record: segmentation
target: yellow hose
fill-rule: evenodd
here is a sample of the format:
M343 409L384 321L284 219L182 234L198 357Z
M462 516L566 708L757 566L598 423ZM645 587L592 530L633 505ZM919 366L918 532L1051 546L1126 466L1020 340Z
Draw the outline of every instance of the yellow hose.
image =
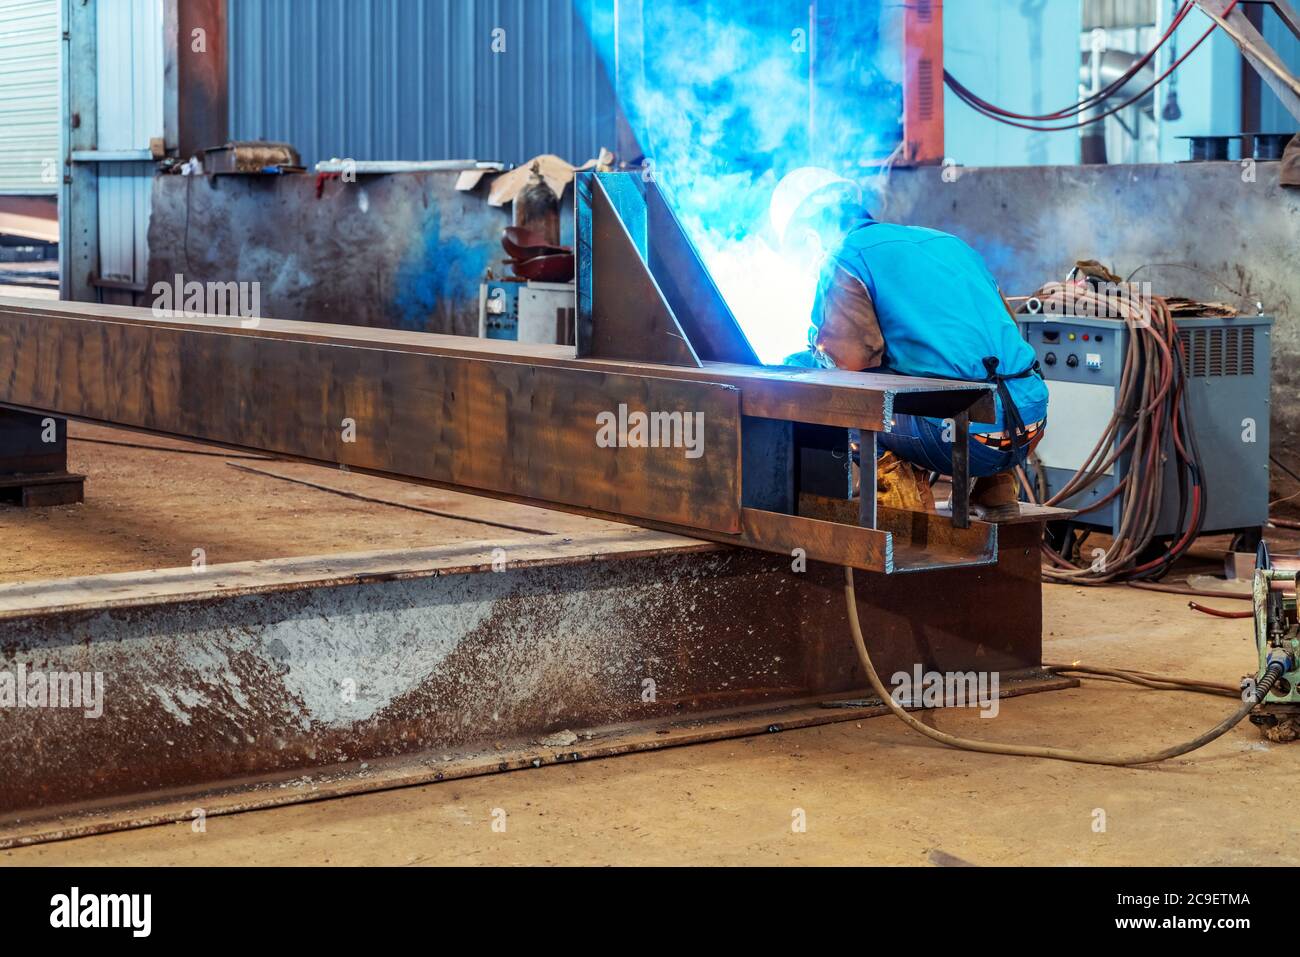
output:
M1244 703L1238 710L1212 729L1192 741L1152 753L1123 756L1095 754L1045 746L1031 746L974 740L955 736L930 727L914 717L896 702L879 677L868 653L858 617L853 569L845 566L845 591L851 634L859 658L873 690L896 716L914 730L934 740L951 747L984 753L1043 758L1079 763L1124 767L1159 762L1196 750L1221 736L1237 724L1253 710L1257 700L1262 699L1273 682L1261 683L1262 693L1257 692L1255 699Z

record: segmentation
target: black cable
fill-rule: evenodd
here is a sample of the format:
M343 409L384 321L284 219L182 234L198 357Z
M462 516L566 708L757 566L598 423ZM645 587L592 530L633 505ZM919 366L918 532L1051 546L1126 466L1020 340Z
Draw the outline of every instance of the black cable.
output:
M1300 483L1300 475L1298 475L1274 456L1271 452L1268 459L1276 465L1296 482Z

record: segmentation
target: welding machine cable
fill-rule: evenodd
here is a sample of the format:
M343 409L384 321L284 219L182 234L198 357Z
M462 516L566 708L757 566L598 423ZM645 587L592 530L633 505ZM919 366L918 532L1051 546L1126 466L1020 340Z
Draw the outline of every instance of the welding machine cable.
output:
M1222 736L1243 720L1268 693L1284 672L1284 665L1277 662L1271 663L1249 700L1215 727L1191 741L1153 753L1124 756L1093 754L1052 747L989 742L955 736L930 727L908 713L893 697L880 679L867 650L858 616L853 568L845 566L845 594L851 634L861 664L874 691L894 714L912 729L947 746L984 753L1041 758L1080 763L1124 767L1156 763L1194 751Z
M1173 677L1128 669L1107 668L1077 664L1053 664L1044 662L1043 667L1048 672L1069 675L1074 674L1092 677L1118 680L1157 690L1179 691L1240 698L1240 689L1230 684L1177 677Z
M1218 22L1213 24L1178 58L1148 86L1124 102L1080 122L1060 125L1037 125L1009 118L1014 114L985 101L962 84L948 71L944 70L944 79L949 89L970 108L985 117L1010 126L1037 132L1068 131L1077 130L1102 121L1143 100L1181 66L1218 28ZM1120 86L1111 85L1067 111L1059 111L1059 116L1077 115L1090 107L1096 97L1107 99L1116 94L1126 80L1119 78ZM1221 16L1227 18L1242 0L1232 0ZM1180 13L1179 20L1191 10L1189 3ZM1158 45L1162 45L1169 36L1165 36ZM1096 102L1098 108L1102 102Z
M1124 284L1105 296L1090 286L1050 284L1038 295L1060 312L1105 315L1116 309L1130 336L1115 393L1115 412L1080 468L1043 505L1056 506L1071 501L1111 477L1125 455L1132 463L1107 491L1090 499L1080 512L1094 512L1122 495L1110 546L1093 562L1076 564L1044 541L1044 579L1095 586L1119 579L1161 577L1188 548L1202 529L1207 506L1200 455L1186 392L1188 378L1186 348L1166 300L1147 296ZM1168 463L1177 478L1178 501L1175 542L1158 556L1148 559L1161 519L1167 444L1173 448Z
M1194 7L1193 2L1184 2L1175 14L1165 31L1152 48L1135 60L1122 74L1093 93L1069 107L1046 114L1023 114L1001 108L979 97L945 72L945 78L949 84L969 105L990 117L1039 122L1063 120L1082 113L1115 95L1139 74L1172 36Z

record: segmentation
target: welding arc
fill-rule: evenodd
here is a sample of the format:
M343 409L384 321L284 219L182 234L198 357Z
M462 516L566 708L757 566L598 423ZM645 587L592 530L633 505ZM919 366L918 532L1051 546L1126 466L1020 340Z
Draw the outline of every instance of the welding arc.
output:
M975 740L952 735L930 727L914 717L896 702L878 675L866 647L857 611L853 568L845 566L845 592L850 631L859 660L875 693L895 715L913 730L950 747L984 753L1041 758L1077 763L1124 767L1156 763L1194 751L1215 740L1240 723L1269 692L1286 667L1280 662L1271 663L1258 684L1253 695L1234 712L1209 731L1188 742L1151 753L1126 756L1095 754L1045 746L1032 746Z
M1191 56L1219 26L1214 22L1196 41L1147 87L1118 106L1080 122L1053 126L1038 126L1020 120L1048 121L1075 116L1115 95L1168 39L1184 17L1189 13L1194 4L1186 3L1172 22L1171 27L1153 49L1113 82L1067 110L1040 116L1022 116L995 106L976 95L945 70L944 75L945 82L964 103L985 117L1011 126L1036 132L1044 132L1077 130L1099 122L1142 100L1171 75ZM1227 17L1241 0L1233 0L1222 16Z
M1104 297L1091 286L1051 283L1036 295L1057 314L1107 315L1117 311L1126 323L1129 341L1116 391L1115 412L1078 471L1043 505L1058 506L1080 495L1107 478L1122 457L1127 456L1128 468L1112 489L1078 510L1081 514L1093 511L1122 496L1119 522L1113 527L1110 547L1093 562L1079 566L1044 541L1041 546L1046 562L1041 572L1046 580L1093 586L1119 580L1160 578L1190 547L1203 526L1207 505L1200 455L1186 394L1186 355L1172 314L1164 298L1139 296L1128 284L1116 284ZM1172 439L1179 497L1176 540L1157 558L1143 560L1156 535L1162 510L1167 438Z

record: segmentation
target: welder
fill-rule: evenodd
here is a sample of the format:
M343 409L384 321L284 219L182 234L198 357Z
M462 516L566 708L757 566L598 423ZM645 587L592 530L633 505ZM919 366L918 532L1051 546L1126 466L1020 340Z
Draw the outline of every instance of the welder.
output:
M969 469L976 482L971 492L972 513L985 520L1002 521L1019 515L1018 486L1013 472L1041 438L1046 424L1048 392L1037 367L1032 347L1024 340L997 283L979 254L957 237L932 229L877 222L865 207L858 185L825 169L805 166L786 175L775 188L770 207L772 226L784 252L795 257L819 256L820 277L809 334L809 350L787 358L786 363L944 379L990 382L996 386L996 418L992 423L971 423ZM891 430L877 435L879 449L920 469L951 476L953 422L896 413Z

